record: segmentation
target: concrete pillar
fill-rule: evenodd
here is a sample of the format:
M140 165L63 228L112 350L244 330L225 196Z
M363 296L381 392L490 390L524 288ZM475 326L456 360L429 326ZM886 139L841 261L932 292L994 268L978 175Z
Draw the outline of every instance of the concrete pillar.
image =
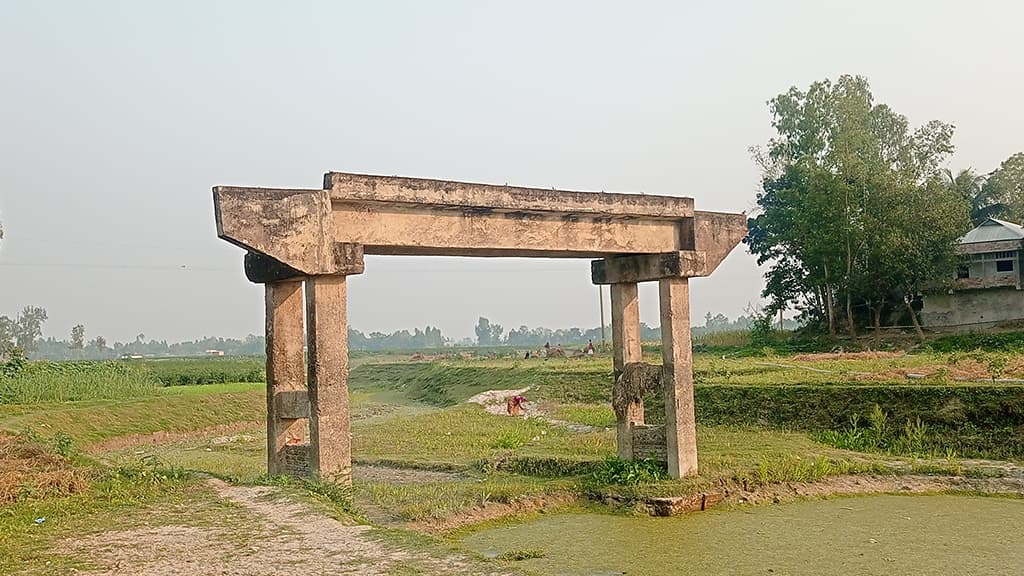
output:
M642 361L638 292L636 283L614 283L610 287L611 298L613 355L614 376L617 380L626 363ZM629 405L625 419L617 421L617 455L623 459L633 459L631 423L644 424L643 403L636 402Z
M665 410L668 473L673 478L696 475L698 471L693 386L688 278L667 278L659 281L660 306L663 358L663 378Z
M328 481L346 484L351 484L351 454L348 383L348 359L346 283L346 276L313 276L306 280L308 374L308 389L310 405L310 466L313 473Z
M266 314L266 356L268 473L272 475L287 473L284 454L286 445L304 444L308 441L307 412L290 408L295 397L304 398L306 394L303 343L303 305L302 278L265 284Z

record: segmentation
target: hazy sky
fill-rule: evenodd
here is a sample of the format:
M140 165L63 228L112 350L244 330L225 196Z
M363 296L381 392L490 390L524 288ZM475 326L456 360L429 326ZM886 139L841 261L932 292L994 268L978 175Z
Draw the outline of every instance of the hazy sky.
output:
M759 176L747 150L771 137L766 100L789 87L847 73L868 76L876 97L918 124L934 118L956 124L954 168L994 169L1007 156L1024 149L1023 3L910 1L636 2L192 2L0 1L0 215L6 235L0 247L0 314L12 315L29 303L49 309L45 334L66 337L73 324L85 323L88 337L190 339L204 335L240 336L263 332L262 288L243 279L241 250L216 238L210 188L219 184L318 188L329 170L533 186L693 196L699 209L739 212L752 209ZM479 314L507 327L598 325L597 289L590 284L588 261L367 257L366 274L350 279L349 323L357 329L386 331L430 324L455 337L470 335ZM762 275L742 246L709 278L692 281L694 322L710 311L735 316L759 296ZM655 283L641 289L641 320L658 325Z

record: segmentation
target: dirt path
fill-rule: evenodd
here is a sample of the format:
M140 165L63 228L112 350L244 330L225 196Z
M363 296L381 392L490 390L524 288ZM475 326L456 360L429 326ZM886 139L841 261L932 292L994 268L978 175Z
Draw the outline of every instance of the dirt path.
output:
M78 573L91 576L277 576L282 574L353 575L382 576L391 574L496 575L511 574L497 566L445 551L431 551L420 545L414 547L380 536L372 527L343 523L307 505L281 495L277 489L268 487L233 486L218 480L207 480L218 496L238 507L234 529L220 529L206 525L201 518L186 523L103 532L63 543L60 549L77 557L86 557L104 568Z
M93 454L98 454L146 444L166 444L220 435L226 436L242 432L266 427L263 421L243 421L217 425L199 429L184 431L162 431L153 433L124 435L112 438L88 445L86 451Z
M507 415L506 399L513 396L522 395L529 391L530 387L516 390L491 390L480 393L468 399L465 403L474 403L483 407L488 413L501 416ZM521 408L520 418L541 418L553 426L565 428L574 433L586 433L598 430L594 427L552 418L534 402L526 402Z

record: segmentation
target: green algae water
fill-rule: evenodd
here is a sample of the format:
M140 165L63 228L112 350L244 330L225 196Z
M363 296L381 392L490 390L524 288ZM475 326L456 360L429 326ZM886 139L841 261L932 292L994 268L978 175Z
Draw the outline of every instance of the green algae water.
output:
M760 508L717 510L671 518L629 517L591 513L568 513L548 516L521 524L490 529L465 537L465 546L490 557L515 550L542 550L546 557L516 562L516 566L541 574L554 576L741 575L894 575L927 574L956 575L1024 575L1024 499L953 496L872 496L792 503Z

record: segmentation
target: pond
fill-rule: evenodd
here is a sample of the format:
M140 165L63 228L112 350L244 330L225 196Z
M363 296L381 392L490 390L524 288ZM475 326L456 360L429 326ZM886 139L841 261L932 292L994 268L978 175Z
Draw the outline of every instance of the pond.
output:
M488 556L514 551L539 550L545 557L517 562L517 566L546 575L587 576L696 574L707 575L744 574L805 575L977 574L996 575L1024 574L1024 499L938 495L932 496L898 496L892 495L808 501L764 507L717 510L670 518L636 517L595 513L568 513L545 516L520 524L494 528L466 536L464 546Z

